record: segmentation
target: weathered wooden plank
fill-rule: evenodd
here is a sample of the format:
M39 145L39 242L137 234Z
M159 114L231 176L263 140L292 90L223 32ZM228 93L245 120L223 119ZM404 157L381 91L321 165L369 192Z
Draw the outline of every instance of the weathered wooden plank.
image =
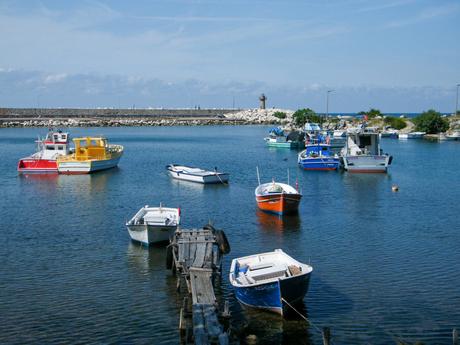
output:
M185 260L185 256L187 252L186 250L187 246L187 243L183 242L185 243L179 243L178 246L178 261L180 262L184 262Z
M206 244L204 243L199 243L201 244L197 244L197 248L194 260L192 266L195 267L203 267L205 260Z
M215 304L216 298L215 296L211 278L213 273L212 270L200 269L193 267L190 270L190 277L193 303Z
M213 244L211 243L207 243L206 246L204 261L204 264L201 266L204 268L212 268L213 260Z

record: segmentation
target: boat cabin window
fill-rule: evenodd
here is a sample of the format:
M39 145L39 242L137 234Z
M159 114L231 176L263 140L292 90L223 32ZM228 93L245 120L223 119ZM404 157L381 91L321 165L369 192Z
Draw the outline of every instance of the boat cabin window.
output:
M57 141L58 139L58 135L55 134L54 136L54 140Z
M64 146L60 145L58 146L58 150L63 150L64 148Z
M360 136L359 139L359 146L360 148L364 148L366 146L370 146L371 144L371 136Z
M326 151L329 149L326 147L322 147L322 151Z
M62 139L65 140L66 140L66 135L64 134L62 134Z
M55 150L55 147L51 145L47 145L46 148L46 150Z

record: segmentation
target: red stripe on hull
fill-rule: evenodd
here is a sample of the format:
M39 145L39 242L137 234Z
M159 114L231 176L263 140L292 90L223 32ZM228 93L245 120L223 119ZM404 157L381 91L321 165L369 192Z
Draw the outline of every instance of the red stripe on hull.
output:
M302 196L299 194L271 194L273 195L261 196L256 196L256 200L259 208L262 210L279 214L292 213L297 212L299 203Z
M55 160L36 159L24 158L19 161L18 166L18 172L57 172L57 164Z

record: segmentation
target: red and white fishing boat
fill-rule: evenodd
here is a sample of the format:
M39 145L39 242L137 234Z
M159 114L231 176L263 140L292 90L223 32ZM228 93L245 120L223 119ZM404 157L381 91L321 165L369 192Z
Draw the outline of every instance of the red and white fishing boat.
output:
M294 213L298 211L298 207L302 196L298 189L293 187L288 184L280 183L274 181L260 185L260 178L259 180L259 185L255 190L256 200L259 208L264 211L281 215L283 214Z
M45 138L36 140L38 151L30 156L20 159L18 163L18 173L58 173L56 160L58 156L69 154L69 134L61 131L54 131L50 130Z

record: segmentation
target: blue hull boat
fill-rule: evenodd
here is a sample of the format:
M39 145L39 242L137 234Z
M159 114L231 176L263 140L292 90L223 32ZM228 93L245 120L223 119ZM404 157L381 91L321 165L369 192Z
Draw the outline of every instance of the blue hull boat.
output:
M305 170L338 170L340 163L339 157L331 152L329 144L312 144L310 145L306 145L306 150L302 151L298 156L298 164Z
M236 297L240 303L249 307L262 309L283 315L287 302L291 305L302 301L308 290L310 277L312 271L312 267L297 261L285 253L280 248L272 252L265 253L234 259L232 262L230 272L230 281L234 289Z

